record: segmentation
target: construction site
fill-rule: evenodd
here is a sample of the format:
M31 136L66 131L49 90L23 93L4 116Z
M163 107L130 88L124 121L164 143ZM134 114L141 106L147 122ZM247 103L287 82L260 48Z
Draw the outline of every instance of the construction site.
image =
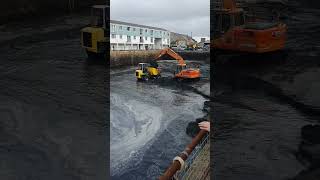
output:
M170 165L174 157L179 155L192 140L192 137L188 136L188 132L187 128L189 123L195 123L197 119L208 120L208 116L209 110L204 108L204 103L209 100L210 94L210 67L207 63L206 59L190 60L184 60L181 56L170 49L164 49L150 60L157 60L157 62L143 63L136 64L136 66L127 66L119 68L114 68L111 72L111 81L110 85L111 97L111 171L112 179L156 179L160 177ZM182 176L178 179L192 179L195 177L202 178L200 177L209 178L209 143L207 133L202 134L197 141L192 143L192 149L188 153L188 158L184 157L185 163L189 167L182 173L176 174L177 171L172 171L165 179L170 179L174 176ZM186 64L189 67L195 66L199 69L185 68ZM193 169L200 166L201 171ZM206 161L199 160L199 158L206 159ZM203 165L199 166L199 161ZM198 162L196 166L193 162ZM191 129L197 129L196 126ZM157 63L156 67L153 63ZM204 169L207 169L205 174Z
M7 21L4 17L0 26L0 77L1 81L0 96L1 135L0 142L1 175L14 179L104 179L107 172L106 138L110 138L110 174L113 179L222 179L227 180L258 179L265 180L274 179L313 180L319 178L319 117L320 113L319 78L319 2L310 0L294 0L290 1L270 0L253 1L247 0L236 1L227 0L211 2L211 11L213 15L211 53L215 56L210 61L209 52L172 52L168 49L147 52L111 52L113 59L109 62L94 59L104 57L109 53L106 29L109 21L103 15L108 13L107 6L97 6L101 10L92 17L88 8L86 13L75 13L42 17L30 16L22 21ZM199 121L212 121L214 131L209 134L198 128ZM38 6L19 8L19 13L36 12ZM83 36L84 29L95 36ZM92 47L84 47L85 40ZM106 123L110 112L111 122ZM73 9L70 3L65 8ZM51 14L48 7L45 14ZM105 129L110 129L110 136ZM210 145L214 147L210 153Z
M209 132L199 128L198 123L203 121L210 122L209 109L203 104L210 100L210 53L189 51L179 52L168 47L172 33L164 28L165 23L154 26L139 25L124 19L122 22L111 22L113 26L111 32L112 43L110 64L112 68L110 74L110 163L111 179L117 180L146 179L159 179L163 180L178 179L210 179L210 151ZM83 48L89 51L88 55L94 53L99 54L99 39L95 49L95 39L92 38L92 48L83 44ZM94 38L97 27L85 28L84 33L91 33ZM155 8L151 4L143 8L151 7L153 11L165 13L165 9ZM131 5L127 0L119 9L111 9L111 13ZM175 17L167 18L159 16L155 18L170 22L168 19L174 19ZM144 14L143 22L147 20L148 14ZM116 41L124 35L126 40ZM185 9L179 6L180 10L184 13ZM133 41L140 43L137 47ZM168 6L160 6L166 8ZM149 51L141 51L141 49Z
M150 55L146 57L138 55L134 59L116 58L110 70L106 60L106 54L100 59L100 55L94 54L108 52L105 31L108 25L104 15L108 14L106 6L94 6L98 8L97 16L90 16L90 8L87 13L79 14L75 13L66 15L41 17L41 21L35 18L26 19L22 22L15 21L0 25L1 69L0 111L1 115L1 161L7 165L2 167L1 173L11 179L19 179L27 177L31 179L104 179L107 173L107 151L106 139L110 138L112 144L110 150L112 154L110 173L114 179L153 179L162 176L170 166L173 159L177 156L191 143L193 138L186 133L188 124L200 118L207 118L207 112L204 108L204 102L208 100L210 88L210 64L209 53L199 53L181 54L183 61L167 57L159 57L158 67L162 76L156 79L145 78L145 68L141 67L145 81L137 81L136 71L140 62L149 64L155 57ZM199 154L208 157L208 154L200 153L199 148L208 153L208 138L203 137L193 144L194 151L189 153L192 158L188 160L188 164L199 161L194 158ZM85 40L103 39L98 44L91 43L92 47L89 53L83 47L83 30L92 30L92 37ZM189 74L190 70L196 73L195 79L189 82L179 81ZM190 168L190 178L194 177L195 168ZM109 107L111 121L107 123ZM209 167L209 158L204 165ZM161 51L157 51L152 53L158 55ZM108 128L112 137L108 137ZM198 172L197 177L204 174ZM205 173L208 177L208 167Z

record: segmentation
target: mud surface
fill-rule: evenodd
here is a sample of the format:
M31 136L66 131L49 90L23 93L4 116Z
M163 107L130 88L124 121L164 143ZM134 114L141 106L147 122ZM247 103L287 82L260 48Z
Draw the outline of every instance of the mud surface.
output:
M86 24L86 20L78 17L61 17L51 22L22 24L14 23L1 26L0 73L0 164L0 179L105 179L107 174L106 136L108 113L108 95L107 87L108 72L106 67L101 64L87 62L85 53L81 49L79 45L79 26Z
M112 70L111 75L111 105L111 171L112 179L130 180L135 179L139 180L148 179L157 179L165 170L170 164L173 158L179 154L192 139L186 134L186 129L189 123L206 115L203 111L204 103L207 99L210 86L209 85L209 65L197 61L196 63L201 65L202 77L199 81L191 82L177 82L171 78L176 63L173 61L161 61L159 64L162 70L162 78L155 80L151 80L147 82L137 82L134 73L135 67Z
M317 93L319 89L317 85L319 50L318 18L320 14L318 10L307 7L302 3L295 1L288 4L288 13L283 17L288 26L288 40L285 52L287 56L272 55L263 57L259 56L240 56L230 57L229 61L224 64L215 67L215 115L215 129L213 158L214 162L213 176L217 179L273 179L277 180L293 178L300 172L309 168L296 157L299 152L299 145L301 141L301 127L308 124L319 124L319 105Z

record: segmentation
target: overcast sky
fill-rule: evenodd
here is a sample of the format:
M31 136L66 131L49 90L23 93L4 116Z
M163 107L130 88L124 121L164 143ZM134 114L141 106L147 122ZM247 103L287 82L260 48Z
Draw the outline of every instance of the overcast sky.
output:
M203 36L210 37L210 0L111 0L111 19L116 20L140 24L154 26L164 28L170 31L190 35L192 31L192 36Z

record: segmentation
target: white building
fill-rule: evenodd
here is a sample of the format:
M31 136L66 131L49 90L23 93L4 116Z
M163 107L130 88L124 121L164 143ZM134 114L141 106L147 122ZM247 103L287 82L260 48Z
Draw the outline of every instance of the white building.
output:
M110 20L110 46L111 50L143 50L158 49L162 49L166 47L169 47L170 43L170 31L160 28L130 23L118 21Z

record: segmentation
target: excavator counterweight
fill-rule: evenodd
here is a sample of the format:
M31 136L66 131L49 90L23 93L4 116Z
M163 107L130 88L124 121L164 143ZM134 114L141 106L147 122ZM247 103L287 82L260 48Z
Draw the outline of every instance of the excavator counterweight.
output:
M214 21L213 48L217 50L227 50L243 52L256 53L262 53L278 51L283 49L285 45L286 40L287 26L275 19L271 22L263 22L258 20L254 21L248 21L245 17L246 13L242 8L238 8L235 0L217 0L215 7L213 10L214 17Z

